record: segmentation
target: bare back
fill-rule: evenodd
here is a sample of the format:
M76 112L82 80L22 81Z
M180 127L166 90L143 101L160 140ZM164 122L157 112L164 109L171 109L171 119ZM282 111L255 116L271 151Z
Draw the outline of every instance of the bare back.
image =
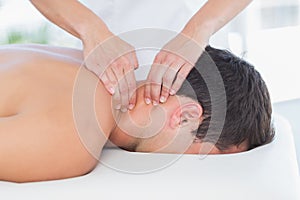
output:
M97 160L87 149L79 135L75 125L72 105L74 84L81 64L80 51L64 49L60 52L61 48L56 50L31 46L9 46L0 48L0 159L0 179L21 182L26 181L49 180L78 176L87 173L95 167ZM96 114L105 135L108 137L113 119L109 105L111 100L110 96L99 81L92 73L86 72L85 80L88 82L94 82L98 84L95 101L96 105ZM100 155L101 150L106 141L104 136L94 144ZM87 130L90 130L87 123Z

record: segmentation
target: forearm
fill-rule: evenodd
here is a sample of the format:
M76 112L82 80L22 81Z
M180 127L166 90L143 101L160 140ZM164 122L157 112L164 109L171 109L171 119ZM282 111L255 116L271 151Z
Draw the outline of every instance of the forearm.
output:
M243 10L252 0L208 0L206 4L194 15L185 27L182 32L187 35L191 37L197 41L207 43L210 37Z
M110 35L110 32L105 24L99 17L86 7L76 0L31 0L32 4L47 18L54 23L76 37L82 40L90 35L97 34L100 39L102 38L103 40Z

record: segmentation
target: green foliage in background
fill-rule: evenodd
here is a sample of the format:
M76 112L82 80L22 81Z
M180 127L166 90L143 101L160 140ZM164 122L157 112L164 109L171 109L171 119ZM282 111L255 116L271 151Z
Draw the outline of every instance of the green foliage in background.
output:
M31 43L48 44L49 40L49 34L48 27L49 26L45 25L35 31L31 32L29 32L13 30L8 31L6 39L0 43L4 44L8 44L25 43Z

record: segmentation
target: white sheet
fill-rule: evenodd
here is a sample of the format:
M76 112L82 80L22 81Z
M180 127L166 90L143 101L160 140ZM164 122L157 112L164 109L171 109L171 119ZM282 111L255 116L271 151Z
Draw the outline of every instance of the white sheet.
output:
M123 170L133 170L154 169L161 165L161 160L173 160L174 155L160 154L130 153L124 151L108 149L103 152L102 162L105 164L99 164L93 172L85 176L65 180L33 183L19 184L0 182L0 198L5 200L10 199L16 200L23 199L37 200L44 199L55 200L78 199L157 199L193 199L218 200L222 199L239 200L256 200L260 199L267 200L295 200L299 199L299 182L295 151L291 129L288 123L280 117L276 117L275 121L276 125L276 137L273 143L244 153L227 155L212 155L208 156L204 159L199 159L199 155L183 155L174 163L163 169L151 173L139 174L133 174L116 171L107 165Z

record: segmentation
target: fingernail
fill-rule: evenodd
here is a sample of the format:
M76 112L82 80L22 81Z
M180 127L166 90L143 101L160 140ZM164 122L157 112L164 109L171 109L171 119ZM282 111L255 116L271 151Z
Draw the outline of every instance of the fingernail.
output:
M153 101L153 105L156 106L158 105L157 101Z
M163 103L166 101L166 98L163 96L160 97L160 102Z
M128 110L132 110L134 108L134 104L130 104L128 108L130 109Z
M175 93L176 93L174 89L171 89L170 91L170 95L175 95Z
M127 112L127 108L123 108L122 107L121 112L125 112L123 113Z
M113 95L115 92L114 88L109 88L109 92Z
M148 106L151 102L152 101L148 98L147 99L146 97L145 102Z
M119 110L120 108L121 110L121 105L119 104L115 106L115 109Z

